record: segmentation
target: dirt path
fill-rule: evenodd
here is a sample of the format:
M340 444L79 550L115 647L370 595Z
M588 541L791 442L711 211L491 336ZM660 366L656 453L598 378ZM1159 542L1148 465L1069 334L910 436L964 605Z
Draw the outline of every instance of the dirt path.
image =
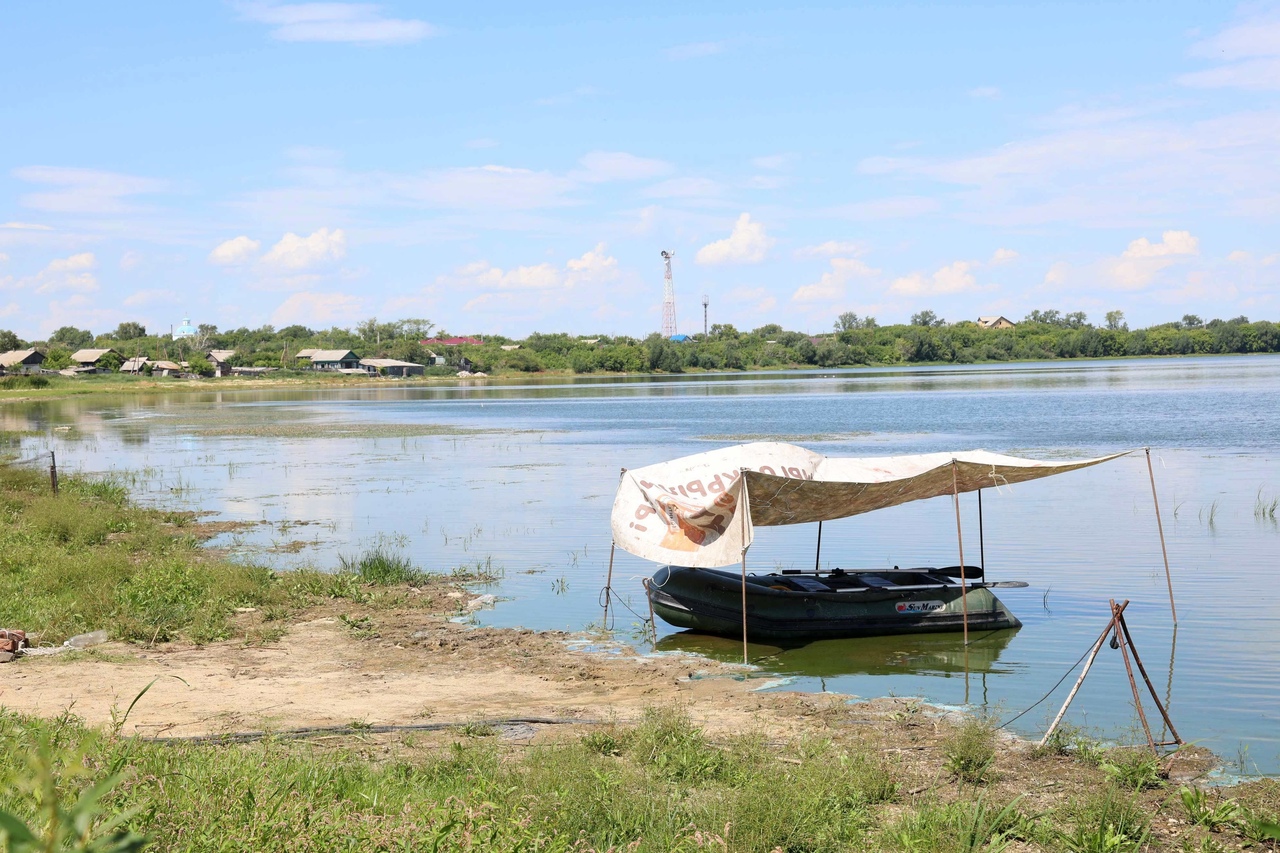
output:
M643 656L623 646L590 652L573 648L575 639L563 633L472 628L415 610L378 611L372 614L377 637L359 639L338 613L321 609L293 624L281 640L258 648L233 641L201 647L142 649L112 642L83 654L23 658L0 671L0 705L18 711L53 716L68 709L91 724L106 724L154 680L127 720L125 733L181 735L347 723L398 724L520 716L636 719L646 706L680 703L711 730L743 728L763 713L788 729L798 702L812 702L790 694L757 694L761 681L743 679L742 670L687 656Z

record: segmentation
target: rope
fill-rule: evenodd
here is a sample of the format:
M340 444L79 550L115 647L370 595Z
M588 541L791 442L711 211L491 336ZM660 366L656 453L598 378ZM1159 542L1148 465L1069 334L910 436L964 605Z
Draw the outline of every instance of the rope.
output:
M142 737L137 739L143 742L162 744L197 743L246 743L270 738L297 739L326 734L375 734L418 731L433 731L464 727L468 725L497 727L504 725L525 724L558 725L563 724L602 725L605 721L594 719L554 718L542 717L514 717L516 718L486 719L467 722L437 723L398 725L304 727L284 730L276 732L254 731L207 735L156 737Z
M1092 651L1094 644L1090 644L1083 654L1071 665L1060 679L1041 698L1021 712L1000 724L1000 728L1006 727L1028 713L1047 699L1071 675L1084 659Z

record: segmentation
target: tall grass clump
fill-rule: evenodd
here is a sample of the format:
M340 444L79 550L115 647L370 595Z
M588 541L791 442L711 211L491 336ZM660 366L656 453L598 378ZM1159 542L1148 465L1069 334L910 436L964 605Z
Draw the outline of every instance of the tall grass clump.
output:
M1135 853L1143 848L1150 836L1150 824L1138 801L1131 795L1113 787L1109 787L1075 804L1069 811L1070 829L1055 832L1059 846L1070 853Z
M428 579L429 574L416 568L408 557L394 552L380 544L354 558L349 558L343 555L339 556L340 572L353 574L362 582L377 585L394 585L399 584L420 585Z
M1277 521L1277 512L1280 511L1280 496L1273 497L1269 500L1264 497L1262 488L1259 488L1255 498L1254 515L1255 519Z
M943 751L946 759L945 768L963 783L978 784L988 781L996 755L996 731L992 721L968 716L943 743Z

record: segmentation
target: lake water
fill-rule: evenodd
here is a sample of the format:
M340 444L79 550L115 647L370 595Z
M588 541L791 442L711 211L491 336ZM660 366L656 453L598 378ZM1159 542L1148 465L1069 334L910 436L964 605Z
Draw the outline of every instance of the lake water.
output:
M790 649L755 644L750 651L763 689L825 690L864 696L899 695L988 709L1005 720L1042 698L1090 646L1108 620L1108 599L1130 599L1128 619L1136 645L1183 738L1214 749L1246 773L1280 773L1280 594L1276 577L1280 527L1272 502L1280 492L1280 356L626 378L584 378L298 391L240 391L76 399L0 406L0 429L38 431L23 442L22 455L53 447L63 468L127 473L143 499L161 506L211 510L221 518L261 523L218 543L277 566L312 564L327 568L378 543L402 549L424 568L444 569L485 560L504 569L497 608L478 615L483 624L575 630L596 622L609 553L609 510L620 471L745 440L787 440L833 455L882 455L977 448L1041 458L1067 458L1151 446L1180 622L1173 631L1146 460L1141 452L1102 466L983 494L983 556L990 579L1029 582L999 595L1024 623L1022 630L975 637L967 652L958 634L821 642ZM821 560L825 566L951 565L958 562L953 505L945 497L824 525ZM1105 648L1066 719L1102 737L1141 740L1120 653ZM757 570L812 567L816 529L803 526L759 530L748 564ZM740 661L741 643L679 633L659 623L657 648ZM653 567L620 551L614 567L616 595L636 612L647 615L640 583ZM1026 735L1044 730L1075 675L1012 726ZM962 495L967 561L979 558L976 499ZM614 627L622 638L648 648L624 605Z

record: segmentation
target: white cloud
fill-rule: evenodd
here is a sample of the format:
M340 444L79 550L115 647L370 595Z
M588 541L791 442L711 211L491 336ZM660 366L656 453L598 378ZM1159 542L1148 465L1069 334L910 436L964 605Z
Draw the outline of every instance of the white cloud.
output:
M1105 266L1115 286L1121 289L1134 290L1146 287L1161 270L1199 253L1198 239L1186 231L1171 231L1164 231L1160 242L1153 243L1145 237L1132 240L1119 258L1110 259Z
M596 282L610 279L616 277L618 270L618 261L607 253L606 245L602 242L597 244L595 248L574 259L567 260L566 267L570 274L571 284L581 281L586 282Z
M1248 263L1252 258L1252 256L1249 252L1241 250L1236 250L1227 255L1227 259L1229 262L1238 263Z
M318 230L306 237L301 237L293 233L287 233L262 258L263 264L280 268L294 270L303 269L323 262L340 260L345 256L346 248L345 236L342 229L331 230L326 227Z
M573 188L574 182L566 177L547 172L493 165L467 167L432 171L424 175L392 179L389 190L406 199L444 208L480 210L505 209L509 210L530 209L567 204L563 195Z
M289 42L339 42L365 44L399 44L416 42L435 34L435 28L423 20L386 18L382 15L381 6L374 4L334 2L314 2L287 4L257 2L240 4L239 10L245 19L272 26L271 35L274 39Z
M212 264L223 266L230 266L243 264L253 260L261 246L260 242L243 235L221 242L212 250L207 259ZM290 234L285 238L294 236Z
M667 48L663 54L670 60L684 60L702 58L723 53L728 44L723 41L705 41L703 42L690 43Z
M0 263L7 263L10 259L8 255L4 253L0 253Z
M868 249L865 243L857 241L839 241L831 240L819 244L798 248L794 253L797 258L830 257L839 255L848 256L857 256L865 254Z
M729 237L706 245L699 249L695 258L697 263L710 265L730 263L757 263L763 261L769 248L776 242L767 235L763 223L753 221L748 213L743 212L737 220Z
M721 186L716 182L707 178L695 177L679 177L660 182L643 190L642 195L648 198L683 198L690 199L699 198L703 199L718 197L721 193Z
M989 262L990 265L998 265L1016 260L1021 255L1015 250L1004 248L998 248L993 254Z
M1196 88L1214 88L1229 87L1250 90L1280 90L1280 16L1274 13L1243 20L1192 46L1192 55L1220 63L1215 67L1182 75L1177 79L1181 84Z
M484 260L474 262L458 268L452 274L439 277L436 282L437 288L461 288L486 294L497 292L546 291L572 288L583 283L600 283L614 279L618 274L618 261L609 254L605 243L600 243L577 258L569 259L562 269L550 263L520 266L510 269L497 267ZM476 307L490 301L479 295L471 300Z
M1064 284L1067 280L1071 270L1070 265L1065 262L1060 261L1053 264L1047 272L1042 283L1044 287L1051 289L1059 287Z
M121 257L118 264L121 270L127 272L132 271L142 264L144 258L142 254L136 251L128 250Z
M846 286L849 281L856 278L869 278L877 275L882 271L870 267L858 258L831 258L831 269L822 275L817 283L799 287L792 295L791 301L801 303L837 301L846 295Z
M27 223L15 221L0 223L0 229L15 230L30 230L49 231L53 230L51 226L41 224Z
M92 169L60 167L30 166L14 169L14 176L26 182L51 185L58 189L28 194L21 197L21 202L25 207L48 212L79 214L120 214L136 209L123 200L129 196L158 193L167 189L165 182L154 179ZM20 223L8 223L8 227L45 229Z
M363 299L346 293L300 292L291 295L271 314L271 322L278 327L297 324L315 327L322 327L328 325L347 325L356 317L362 316L365 310Z
M967 94L971 97L978 99L996 99L1000 97L1002 93L998 87L990 86L980 86L970 89Z
M597 152L589 152L579 161L585 170L577 175L581 180L590 183L613 181L631 181L655 178L670 173L673 169L672 165L662 160L641 157L623 152Z
M96 264L95 256L90 251L51 261L38 275L20 281L19 286L24 288L33 287L37 294L46 294L67 291L78 293L92 292L98 289L98 281L92 271Z
M0 317L6 317L16 315L19 310L19 306L17 302L12 302L0 307Z
M920 273L916 273L895 279L889 290L890 293L906 296L926 296L947 295L974 291L978 289L975 278L971 271L972 263L965 261L957 261L939 269L928 277Z

